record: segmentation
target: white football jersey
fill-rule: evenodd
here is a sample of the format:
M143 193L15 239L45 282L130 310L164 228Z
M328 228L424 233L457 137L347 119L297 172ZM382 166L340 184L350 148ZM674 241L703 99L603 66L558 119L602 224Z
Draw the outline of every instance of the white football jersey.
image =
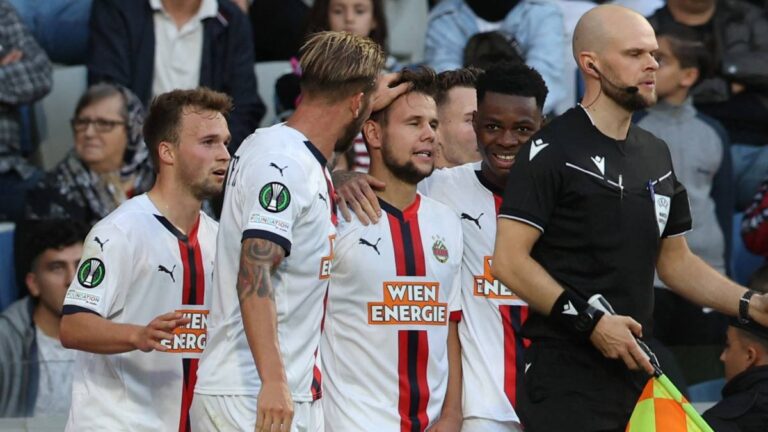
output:
M460 311L460 271L462 251L461 223L448 208L430 199L417 195L416 201L402 212L380 200L386 215L375 225L364 226L356 219L349 223L340 222L333 267L334 274L329 293L321 349L325 377L323 407L326 429L337 431L423 431L438 419L444 401L448 377L447 343L449 318Z
M279 346L293 400L297 402L313 401L321 396L321 380L317 356L324 306L323 301L328 287L335 235L335 206L332 186L324 157L303 134L283 123L267 128L259 129L245 140L231 161L225 194L216 261L216 269L209 327L209 344L201 360L196 392L211 395L257 395L260 389L260 381L244 330L236 287L242 239L259 237L273 242L285 248L286 256L271 277L275 298Z
M190 324L175 331L174 339L164 343L170 350L145 353L138 350L109 356L78 351L74 367L72 403L67 426L68 431L116 430L146 431L167 430L190 430L188 412L191 404L199 358L205 346L208 309L215 251L217 223L201 211L197 224L186 236L166 220L145 193L127 201L93 227L85 241L82 259L75 278L67 291L63 310L64 314L83 312L94 313L116 323L146 325L159 315L174 311L182 312L193 320Z
M464 237L464 252L462 268L462 319L458 326L462 349L463 393L463 412L465 417L477 417L503 421L520 421L514 409L517 385L522 382L523 366L523 351L529 342L518 335L528 315L528 306L505 286L495 279L490 273L496 232L496 219L502 199L500 192L481 175L479 162L451 168L435 170L432 175L420 183L420 192L448 206L461 218Z

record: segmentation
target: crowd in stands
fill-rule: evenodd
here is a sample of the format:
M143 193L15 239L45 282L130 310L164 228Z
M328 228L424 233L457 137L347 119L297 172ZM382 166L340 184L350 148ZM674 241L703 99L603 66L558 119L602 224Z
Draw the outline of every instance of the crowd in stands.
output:
M480 160L473 112L477 111L475 83L485 66L502 60L526 64L540 73L549 91L543 110L549 120L575 104L581 91L569 38L580 15L599 3L614 3L639 10L655 28L659 44L657 82L658 104L634 116L635 123L667 142L678 178L687 188L694 228L686 237L692 250L723 275L734 276L733 249L746 247L754 256L768 257L768 2L761 0L657 1L477 0L0 0L0 222L16 223L16 261L19 301L0 305L0 418L66 414L71 383L62 382L73 359L58 341L58 320L66 288L72 280L87 229L132 197L149 191L157 175L142 134L146 109L154 97L171 90L203 86L230 95L235 106L228 119L231 155L262 122L268 104L283 122L300 102L298 49L309 34L323 30L345 31L374 39L388 55L384 73L425 64L439 72L436 101L438 116L436 167L452 167ZM736 349L751 350L758 372L765 375L768 364L768 330L729 326L725 316L693 305L673 293L656 277L655 337L679 356L689 346L721 347L727 336L729 348L723 353L724 360ZM74 112L55 113L70 120L74 145L60 162L46 170L40 162L39 129L34 113L54 86L53 71L67 65L86 65L88 88L77 102ZM389 50L396 35L387 26L405 17L387 14L404 1L417 3L429 14L417 25L425 41L411 58ZM289 61L291 71L274 79L275 99L266 101L259 95L254 64L269 61ZM350 152L336 155L335 169L367 172L370 161L362 135L358 135ZM729 400L741 396L742 381L729 383L722 394ZM709 414L714 423L728 417L727 406ZM734 238L734 215L743 212L740 235ZM726 380L742 371L730 371L726 361ZM722 376L719 370L703 374L713 379ZM213 216L217 205L205 205Z

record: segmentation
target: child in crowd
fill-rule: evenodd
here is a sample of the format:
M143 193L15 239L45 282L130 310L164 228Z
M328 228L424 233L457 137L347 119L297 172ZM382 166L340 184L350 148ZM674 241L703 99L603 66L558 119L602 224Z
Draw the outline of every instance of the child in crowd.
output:
M705 72L708 62L707 53L701 43L682 31L657 35L659 46L657 57L659 68L656 74L656 89L659 102L635 118L637 124L665 141L668 145L677 177L686 186L693 220L693 230L685 235L692 251L721 273L727 273L733 206L733 198L729 142L723 128L714 120L698 112L692 103L690 92ZM667 346L692 345L718 345L726 322L724 317L695 306L665 287L657 276L655 283L654 335Z
M316 0L309 14L306 35L322 31L346 31L356 35L370 37L387 51L387 37L388 33L383 0ZM292 61L294 68L294 73L282 76L276 83L276 111L281 122L291 115L300 98L299 79L301 71L297 69L298 62ZM358 135L355 139L353 146L347 154L336 155L335 162L335 168L367 172L370 161L362 136ZM385 71L395 71L401 68L393 56L388 56L385 67Z

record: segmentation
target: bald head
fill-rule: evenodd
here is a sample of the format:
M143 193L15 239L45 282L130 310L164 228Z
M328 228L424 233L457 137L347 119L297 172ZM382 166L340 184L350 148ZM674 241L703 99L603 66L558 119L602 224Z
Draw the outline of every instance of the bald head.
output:
M646 19L641 15L630 9L620 6L608 4L595 7L584 14L578 22L574 31L572 45L574 58L579 64L579 55L583 52L592 52L599 55L611 45L625 43L641 34L646 34L654 35L654 31Z

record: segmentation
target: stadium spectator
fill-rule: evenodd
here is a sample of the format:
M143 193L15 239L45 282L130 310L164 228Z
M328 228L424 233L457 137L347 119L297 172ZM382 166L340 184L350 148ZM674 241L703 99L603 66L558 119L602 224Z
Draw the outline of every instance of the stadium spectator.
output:
M526 367L517 408L526 431L583 430L623 430L653 367L635 339L651 336L652 328L654 268L666 285L690 301L742 319L768 324L768 295L756 295L724 277L691 252L682 235L692 227L686 189L677 179L667 145L662 140L631 124L631 113L656 103L655 76L658 65L654 55L658 47L654 31L643 16L620 6L601 5L584 14L574 30L573 51L587 88L581 103L542 128L517 154L509 175L500 212L491 273L528 303L531 311L522 333L532 341L525 354ZM618 314L604 314L588 301L596 295L604 296Z
M736 207L741 210L748 205L751 195L768 172L768 131L765 121L768 116L768 21L764 11L742 0L669 0L665 6L648 19L657 31L664 33L677 28L686 28L695 32L713 58L713 68L692 91L694 103L700 111L720 121L729 133L732 145L733 167L736 183Z
M240 8L229 0L99 0L94 3L91 14L88 71L89 84L108 81L123 85L132 90L146 106L153 96L175 89L191 89L201 85L227 94L234 99L234 108L229 118L232 139L229 150L233 153L245 137L254 131L265 112L265 108L257 92L251 31L247 18Z
M459 70L443 71L438 76L438 92L435 98L437 104L439 120L439 126L437 132L437 146L435 146L435 168L451 167L482 160L478 148L478 143L473 124L473 117L477 109L477 100L475 86L479 70L471 68L464 68Z
M386 51L388 34L386 18L384 11L384 0L316 0L309 12L306 35L322 31L346 31L356 35L369 37ZM276 93L278 97L278 105L276 111L281 118L285 119L292 113L299 99L299 70L291 74L285 75L278 80L276 87ZM361 135L357 135L353 142L353 147L350 151L352 164L348 163L346 155L337 154L334 159L349 170L367 172L370 162L367 150ZM383 70L390 71L398 70L400 66L392 56L388 56Z
M726 383L722 391L723 399L703 414L704 418L712 428L718 432L764 432L768 423L768 328L754 322L744 323L733 319L726 333L726 344L720 358L724 365ZM756 274L749 287L757 292L768 293L768 273L765 268Z
M425 45L425 61L438 71L456 69L463 66L463 55L465 47L470 38L478 33L499 32L512 41L521 56L527 64L537 70L544 78L550 92L544 112L550 113L565 95L565 90L563 82L566 78L566 72L563 63L565 43L563 18L559 8L554 4L539 0L443 0L430 12Z
M666 142L670 150L675 173L687 190L693 221L693 229L685 235L690 249L721 274L726 274L728 269L733 207L733 182L731 174L730 148L727 134L717 121L697 111L689 94L707 66L707 53L702 43L688 29L670 29L665 33L657 33L659 48L656 55L659 67L656 73L656 93L660 102L635 116L636 124ZM667 345L689 345L718 343L725 327L725 320L705 312L673 292L656 275L654 283L655 290L654 336Z
M768 177L766 177L754 195L753 200L745 212L741 227L741 233L746 247L753 253L768 258Z
M145 111L141 103L133 93L123 87L102 82L91 87L79 99L71 122L74 136L75 146L59 164L33 189L29 191L27 199L27 216L34 219L59 218L69 218L86 222L92 225L111 212L130 197L146 192L154 183L154 175L142 133Z
M158 178L150 191L125 202L91 229L85 241L82 262L67 292L61 323L61 340L65 347L78 350L73 375L73 399L66 430L190 431L189 415L199 358L205 346L218 224L201 211L202 200L221 194L230 157L227 146L230 136L224 115L232 108L231 98L224 94L202 88L191 90L176 90L160 95L152 101L143 131Z
M73 279L82 254L84 238L87 230L84 224L71 220L26 221L16 228L21 240L16 255L17 273L22 276L30 295L11 304L0 316L0 417L22 417L64 415L68 412L71 399L72 369L75 352L63 348L59 338L59 327L64 299L67 288Z
M21 147L20 107L25 104L33 103L47 94L52 84L52 74L51 65L45 53L22 23L13 6L5 0L0 0L0 204L0 220L9 219L17 219L23 215L25 191L37 182L41 174L25 157L32 149Z
M86 63L89 28L88 23L93 0L8 0L16 9L19 15L39 44L46 52L51 61L55 63L77 65Z

